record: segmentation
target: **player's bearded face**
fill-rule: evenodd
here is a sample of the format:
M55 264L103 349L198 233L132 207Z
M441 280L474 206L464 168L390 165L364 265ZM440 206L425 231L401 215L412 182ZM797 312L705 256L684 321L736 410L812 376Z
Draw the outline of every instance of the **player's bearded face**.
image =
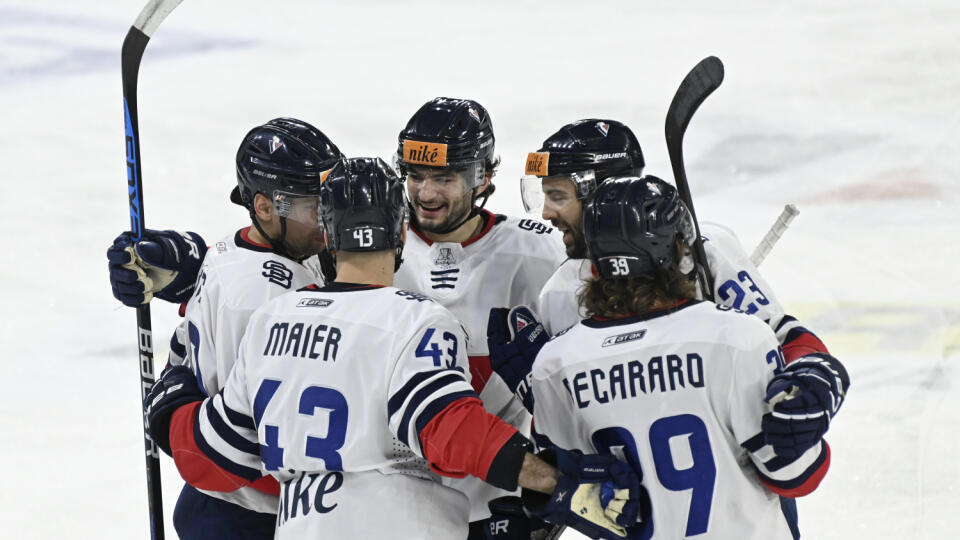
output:
M586 259L588 255L585 241L582 231L581 214L582 206L581 201L577 199L576 192L573 182L565 176L558 176L554 177L543 177L542 186L544 198L542 217L563 233L563 239L568 257L575 259Z
M318 222L318 198L302 198L296 200L292 206L289 214L286 218L286 231L284 239L284 243L290 254L299 257L309 257L321 251L325 246Z
M453 225L464 220L472 210L473 202L470 189L462 175L454 170L446 169L411 168L407 175L406 181L410 203L413 209L416 225L425 232L445 232Z

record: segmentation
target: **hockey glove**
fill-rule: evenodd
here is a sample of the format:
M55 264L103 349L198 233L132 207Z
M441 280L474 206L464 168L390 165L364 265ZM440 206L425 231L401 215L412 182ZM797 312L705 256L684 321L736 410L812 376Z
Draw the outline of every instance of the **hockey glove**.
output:
M171 456L169 429L172 415L180 407L196 401L201 401L206 398L199 386L192 370L184 366L172 366L165 369L149 391L144 401L144 410L150 434L157 446L167 454Z
M107 251L110 281L114 297L127 306L134 307L147 303L155 296L163 300L176 303L183 302L190 298L207 247L200 235L191 232L159 231L146 229L141 241L134 243L132 233L126 232L117 237Z
M538 454L541 458L555 466L561 473L554 491L550 496L527 489L521 490L524 503L533 515L554 523L567 525L592 538L622 539L628 537L627 527L636 524L640 516L641 500L645 494L639 478L629 466L612 456L596 455L584 455L577 451L567 451L555 447Z
M544 534L550 525L538 518L528 516L524 510L521 497L505 496L488 501L488 506L491 512L491 516L483 521L484 531L483 539L488 540L530 540L532 534Z
M525 306L519 306L509 310L505 308L491 308L489 316L487 330L487 339L491 368L500 376L529 412L533 412L533 396L531 392L531 368L538 352L550 338L544 327L535 317L530 309Z
M772 407L772 411L763 417L762 426L765 442L773 447L777 455L784 457L798 457L821 440L828 429L830 422L840 409L850 383L848 375L843 365L829 354L815 353L796 360L787 366L769 382L765 399Z

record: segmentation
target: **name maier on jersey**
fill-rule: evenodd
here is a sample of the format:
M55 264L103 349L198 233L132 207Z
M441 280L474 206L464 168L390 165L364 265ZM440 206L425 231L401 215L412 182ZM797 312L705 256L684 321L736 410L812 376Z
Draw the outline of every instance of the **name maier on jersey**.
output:
M275 538L463 538L467 535L470 504L465 494L440 482L440 475L458 477L469 474L508 492L523 487L543 492L549 501L565 501L596 486L564 470L559 472L528 452L533 444L512 427L486 411L472 386L466 357L467 337L453 314L426 296L390 287L402 244L404 207L402 182L381 159L353 158L335 166L321 193L323 222L331 250L337 253L337 281L321 287L312 286L272 299L252 314L240 345L239 356L222 391L204 400L188 370L179 365L166 372L151 392L146 410L151 432L172 456L185 480L201 488L229 491L271 474L281 485ZM602 502L598 494L585 496L591 506L577 504L576 511L558 502L559 513L611 531L636 520L636 504L615 523L611 513L637 497L640 483L631 472L614 478L609 467L624 469L615 459L596 463L597 479L611 478L616 504ZM370 238L351 239L351 230L371 230Z
M772 329L757 317L721 305L695 300L696 289L684 262L694 238L692 222L674 187L653 176L608 179L599 186L595 197L585 203L583 234L598 275L590 277L580 298L584 308L594 315L561 332L541 348L532 369L536 430L548 443L589 452L610 453L634 466L650 493L653 519L634 527L631 537L659 539L701 535L705 538L790 539L799 534L792 498L812 493L829 469L830 447L819 436L795 456L779 455L766 441L764 420L772 406L764 400L771 382L784 367L784 357ZM663 279L637 279L660 275Z

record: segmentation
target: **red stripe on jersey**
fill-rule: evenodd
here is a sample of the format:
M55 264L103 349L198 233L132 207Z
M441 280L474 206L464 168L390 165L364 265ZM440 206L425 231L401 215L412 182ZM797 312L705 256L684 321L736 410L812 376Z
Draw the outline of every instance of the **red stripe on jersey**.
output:
M468 474L486 481L491 464L506 442L517 433L516 429L485 410L480 399L473 397L465 397L452 402L433 418L420 433L421 448L432 470L444 476L460 478Z
M795 498L807 495L812 492L817 488L829 469L831 454L830 448L825 439L823 441L825 457L820 466L799 486L789 489L778 487L769 483L761 476L760 478L764 485L773 492L781 496L789 498Z
M272 246L268 244L263 244L252 240L249 236L249 232L251 228L249 225L248 227L241 229L241 238L245 241L251 244L259 247L268 248L272 249Z
M824 343L813 333L804 330L800 335L782 346L782 350L784 355L785 363L789 364L795 360L813 353L829 353Z
M187 483L196 488L217 491L230 492L250 484L268 494L279 495L279 486L273 477L260 478L252 483L221 468L201 451L194 440L194 427L202 402L198 401L178 408L172 416L169 430L172 455L176 465L182 477Z
M489 356L468 356L469 360L471 376L471 384L476 393L479 395L489 380L493 372L492 368L490 364Z
M484 236L490 231L497 221L496 216L488 210L481 209L479 214L484 220L484 224L480 231L461 243L461 246L465 247L477 241ZM429 246L433 245L434 241L430 239L411 222L407 227Z

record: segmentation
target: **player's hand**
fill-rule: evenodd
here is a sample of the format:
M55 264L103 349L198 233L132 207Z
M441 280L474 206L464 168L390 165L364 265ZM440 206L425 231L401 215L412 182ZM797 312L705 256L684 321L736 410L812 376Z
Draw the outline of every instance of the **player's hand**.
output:
M117 237L107 251L110 281L114 297L127 306L135 307L147 303L155 296L163 300L180 303L190 298L207 247L200 235L191 232L159 231L146 229L140 242L134 243L132 233L126 231Z
M777 455L784 457L798 457L820 441L828 429L830 423L841 407L850 383L848 375L843 365L829 354L815 353L796 360L787 366L769 382L765 399L772 407L772 411L763 417L762 428L766 443L772 446Z
M544 327L535 317L531 310L525 306L517 306L512 309L500 308L491 308L489 316L487 330L487 340L491 367L504 381L531 413L533 409L533 396L530 390L532 364L538 352L549 339Z
M575 451L567 451L554 447L538 454L541 458L555 466L561 473L554 492L549 496L526 489L522 491L524 503L532 514L554 523L568 525L593 538L623 539L628 535L627 527L635 526L641 516L641 507L649 514L649 497L641 484L641 480L629 465L607 455L584 455Z
M530 540L532 534L545 532L549 526L539 518L528 516L524 510L521 497L505 496L488 501L488 506L492 515L484 521L484 540Z
M170 366L163 371L160 378L153 385L144 400L144 411L151 436L159 448L169 455L171 454L169 435L169 428L172 415L181 406L197 401L203 401L205 397L197 382L196 377L192 370L184 366Z

